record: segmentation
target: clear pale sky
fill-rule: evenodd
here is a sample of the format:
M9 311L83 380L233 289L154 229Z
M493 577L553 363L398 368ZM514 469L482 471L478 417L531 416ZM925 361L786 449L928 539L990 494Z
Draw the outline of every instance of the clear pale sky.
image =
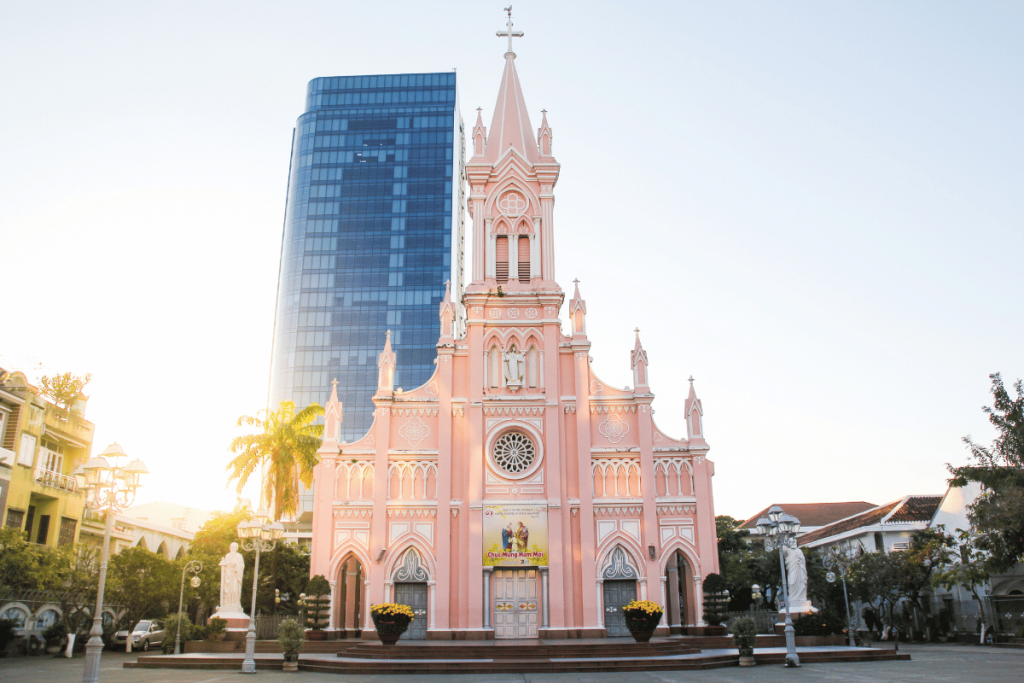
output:
M587 301L595 372L615 386L633 383L628 359L637 325L649 353L657 424L672 436L685 435L682 407L691 373L704 406L717 513L745 517L771 503L889 499L945 491L945 463L965 460L961 436L993 437L980 407L990 403L988 372L1024 378L1020 267L1024 244L1024 2L545 2L515 1L517 64L534 127L546 107L562 171L555 214L557 277L569 294L575 276ZM235 501L223 474L237 417L265 408L291 132L311 77L458 69L462 116L471 128L478 105L489 123L503 64L503 2L19 2L0 2L0 275L5 286L0 313L0 367L93 373L87 416L96 423L96 453L115 440L151 468L139 502L164 499L205 508L225 508Z

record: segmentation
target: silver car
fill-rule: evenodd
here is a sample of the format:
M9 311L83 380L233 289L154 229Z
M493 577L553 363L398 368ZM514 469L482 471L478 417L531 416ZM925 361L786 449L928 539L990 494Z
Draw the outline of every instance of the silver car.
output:
M140 620L132 630L132 648L147 651L152 647L161 645L165 637L164 623L159 620ZM125 647L129 631L123 630L115 633L111 643L115 646Z

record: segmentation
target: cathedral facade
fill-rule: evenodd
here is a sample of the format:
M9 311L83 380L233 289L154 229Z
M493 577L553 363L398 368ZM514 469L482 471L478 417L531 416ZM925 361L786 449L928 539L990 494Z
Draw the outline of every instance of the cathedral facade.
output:
M686 434L674 439L654 424L647 354L638 336L631 357L633 388L613 388L593 374L586 328L587 307L577 284L568 303L569 333L563 330L558 316L566 296L555 279L554 191L561 167L552 154L552 131L544 113L539 130L532 129L510 45L491 126L486 129L479 114L471 138L472 157L466 165L473 236L470 281L460 302L448 293L441 305L436 371L425 385L404 391L394 386L395 357L389 334L379 358L374 423L365 436L351 443L340 443L341 406L334 391L326 407L324 439L316 468L311 573L325 575L332 586L330 629L348 637L374 638L370 605L397 601L412 606L417 616L405 638L463 639L628 636L621 608L633 598L653 600L667 607L661 632L701 623L702 577L719 570L712 490L713 467L704 436L701 405L691 381L685 407Z

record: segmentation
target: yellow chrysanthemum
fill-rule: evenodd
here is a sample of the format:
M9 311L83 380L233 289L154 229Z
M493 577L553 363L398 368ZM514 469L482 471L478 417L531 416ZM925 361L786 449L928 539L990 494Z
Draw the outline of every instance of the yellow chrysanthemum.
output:
M378 616L385 617L391 617L400 616L407 617L410 621L414 619L414 613L411 607L403 604L389 603L384 603L371 606L371 613Z
M653 601L647 600L633 600L624 607L623 608L623 612L637 611L641 611L650 616L661 615L664 611L662 607Z

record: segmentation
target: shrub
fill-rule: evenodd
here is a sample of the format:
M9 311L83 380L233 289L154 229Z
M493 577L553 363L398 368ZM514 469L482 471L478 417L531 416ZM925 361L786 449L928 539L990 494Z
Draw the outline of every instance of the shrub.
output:
M63 621L58 621L43 632L43 637L48 647L53 647L61 646L67 636L68 632L67 628Z
M178 614L171 614L165 620L165 635L162 646L164 653L173 652L175 640L178 634ZM181 618L181 630L180 635L181 641L188 641L195 627L186 613L182 613Z
M307 596L306 600L307 612L306 626L316 631L323 630L328 622L327 615L330 603L330 585L323 575L315 575L307 584L306 590Z
M0 619L0 652L5 651L11 641L15 639L16 622L11 619Z
M756 624L753 618L749 617L739 617L732 622L732 626L733 642L739 651L740 655L745 655L749 656L752 652L756 640L757 630Z
M721 611L722 603L725 599L721 594L727 589L727 583L719 574L711 573L706 576L702 585L704 596L703 606L704 608L704 621L711 626L718 626L722 624L722 618Z
M304 640L304 628L294 619L286 619L279 623L278 632L278 640L286 657L296 655L301 651Z
M793 624L796 635L803 636L824 636L842 633L845 627L843 620L833 613L827 612L823 612L818 614L809 614L799 618Z
M227 621L221 618L213 617L206 626L206 632L205 636L208 638L215 637L224 634L226 631Z

